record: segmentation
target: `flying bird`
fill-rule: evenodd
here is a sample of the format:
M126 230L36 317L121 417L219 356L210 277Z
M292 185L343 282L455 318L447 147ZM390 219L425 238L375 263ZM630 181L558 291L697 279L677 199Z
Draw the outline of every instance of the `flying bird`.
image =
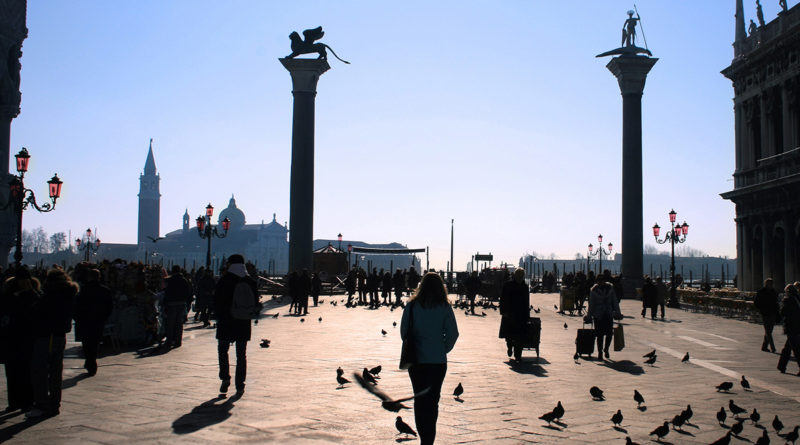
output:
M654 429L649 435L655 435L657 436L659 441L668 434L670 429L669 426L669 422L665 421L664 421L663 425L660 426Z
M399 399L393 399L374 385L368 384L366 380L362 376L357 373L353 373L354 379L366 390L380 399L382 408L391 412L398 412L402 409L409 409L411 408L401 403L406 401L411 400L428 392L428 388L412 396Z
M364 381L377 385L377 382L373 375L371 374L367 368L363 368L363 370L361 376Z
M739 435L743 430L743 425L744 419L738 419L736 423L731 427L731 431L735 436L739 436Z
M656 351L654 348L652 351L642 356L644 358L650 358L656 355Z
M770 443L770 439L769 437L766 429L764 429L762 433L762 436L757 439L755 443L755 445L769 445Z
M712 443L711 445L729 445L731 441L731 431L728 431L724 436L717 440Z
M744 375L743 375L741 379L740 383L742 387L745 391L749 391L750 389L750 384L748 380L746 379Z
M779 415L776 415L772 422L772 426L778 434L784 427L783 423L781 421L778 416Z
M729 402L729 408L732 413L735 417L739 415L747 412L747 410L736 405L732 399Z
M620 425L623 420L623 416L621 412L622 411L618 409L618 410L611 418L612 423L616 426Z
M642 395L637 391L639 390L634 390L634 395L633 397L634 399L637 403L637 407L641 406L645 401Z
M374 376L374 377L379 378L378 375L382 371L382 367L383 366L379 365L369 369L369 373Z
M727 417L727 414L724 408L725 407L721 407L719 411L716 413L716 417L720 425L724 425Z
M453 392L454 397L458 400L463 393L464 393L464 389L461 382L459 382L457 386L455 388Z
M657 359L657 355L653 355L653 356L646 360L645 363L650 365L653 366Z
M409 434L416 437L417 433L407 424L402 420L401 416L397 416L395 424L397 431L398 429L398 434L405 434L407 438Z
M716 385L717 392L723 391L728 393L733 386L733 382L727 381L723 382L717 386Z
M755 407L749 417L753 424L757 425L760 419L761 418L759 413L757 411Z
M155 243L165 238L163 237L156 237L156 238L149 236L146 237L151 240L154 244Z
M689 361L690 359L690 357L689 352L686 352L686 353L682 359L683 364L684 363Z
M604 400L603 391L599 388L596 386L592 386L590 389L590 393L594 400L595 399L600 400Z

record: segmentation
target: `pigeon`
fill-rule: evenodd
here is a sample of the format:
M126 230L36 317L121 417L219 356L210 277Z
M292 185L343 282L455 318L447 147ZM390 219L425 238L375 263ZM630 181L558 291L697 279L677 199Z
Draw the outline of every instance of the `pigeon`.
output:
M716 417L720 425L724 425L727 417L727 413L722 406L721 409L717 412Z
M615 427L616 426L620 425L623 419L623 416L620 409L611 417L611 420Z
M693 412L691 406L692 405L687 405L687 406L686 410L682 411L681 416L686 424L692 424L688 421L693 417Z
M660 426L654 429L649 435L655 435L657 436L659 441L668 434L670 429L669 426L669 422L665 421L664 421L663 425Z
M370 369L369 368L369 373L376 378L380 378L378 376L382 370L382 366L380 365L379 365Z
M729 402L729 408L732 413L735 417L739 415L747 412L747 410L736 405L732 399Z
M772 426L778 434L784 427L783 423L781 421L778 416L779 415L776 415L772 422Z
M392 323L393 327L396 327L397 326L397 322L395 321Z
M338 367L336 371L338 376L339 376L343 375L344 371L341 367Z
M382 408L391 412L398 412L402 409L409 409L411 408L401 403L406 401L411 400L428 392L428 388L412 396L399 399L393 399L374 385L370 385L362 376L357 373L353 373L354 379L366 390L380 399Z
M685 419L680 414L674 416L671 422L673 426L673 428L678 427L676 428L681 429L682 425L685 423Z
M558 401L557 405L552 411L555 416L556 417L554 418L559 420L563 417L565 413L565 408L564 410L562 403L561 405L561 401Z
M625 445L641 445L636 442L632 441L629 436L626 436L626 440Z
M755 407L749 417L753 424L758 424L759 421L761 417L759 413L757 411Z
M459 399L462 394L464 393L464 389L460 381L457 386L454 390L453 392L453 396L457 399Z
M553 411L546 413L539 417L539 419L544 420L550 425L552 421L556 420L556 413Z
M565 322L563 326L564 326L564 329L568 329L568 324Z
M343 388L345 384L350 383L352 382L350 381L344 377L343 376L343 375L338 373L338 369L337 371L337 375L336 379L339 384L339 387L337 388Z
M792 442L793 445L798 439L800 435L800 426L795 426L793 430L785 436L784 435L784 439L788 442Z
M377 382L373 375L369 373L368 369L364 367L362 373L361 377L362 377L364 381L377 385Z
M267 348L270 347L271 341L268 339L262 339L261 342L260 346L263 348Z
M748 380L746 379L744 375L743 375L741 379L740 383L742 387L745 391L749 391L750 389L750 384Z
M301 318L300 321L302 323L306 320L303 318Z
M731 433L729 430L724 436L717 440L712 443L711 445L726 445L730 444L731 440Z
M595 399L600 400L604 400L603 391L599 388L596 386L592 386L590 389L590 393L594 400Z
M653 355L652 357L645 361L645 363L650 365L653 366L657 359L657 355Z
M738 436L743 430L743 425L744 419L738 419L736 423L731 427L731 431L733 435Z
M486 317L487 315L486 313L482 311L481 314L482 317Z
M539 312L540 314L541 309L539 308L534 308L533 311L538 314Z
M650 352L642 356L644 358L650 358L656 355L656 351L655 349Z
M642 395L637 391L639 390L634 390L634 395L633 397L634 399L637 403L637 407L641 406L645 401Z
M387 333L387 331L383 329L381 329L381 332L384 337Z
M766 429L764 429L761 437L760 437L756 440L755 445L769 445L770 443L770 439L769 437Z
M279 313L275 313L272 317L273 318L277 318L279 317Z
M690 359L690 357L689 352L687 352L682 359L683 364L684 363L689 361Z
M322 318L321 315L318 319L318 323L319 321L321 324L322 320Z
M416 437L417 433L407 424L402 420L401 416L397 416L395 424L397 431L398 429L398 434L405 434L407 438L409 434Z
M554 304L554 308L557 312L558 310L558 306Z
M729 392L729 391L733 386L733 382L725 381L727 382L722 382L720 385L716 386L717 392L723 391L725 392Z

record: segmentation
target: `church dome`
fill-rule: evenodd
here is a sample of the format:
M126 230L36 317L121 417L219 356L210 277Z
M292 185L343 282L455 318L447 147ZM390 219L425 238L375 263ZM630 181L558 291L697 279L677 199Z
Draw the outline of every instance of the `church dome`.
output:
M230 230L237 230L243 228L245 224L245 215L236 205L235 199L232 194L228 207L223 210L219 213L218 218L218 224L227 217L230 221Z

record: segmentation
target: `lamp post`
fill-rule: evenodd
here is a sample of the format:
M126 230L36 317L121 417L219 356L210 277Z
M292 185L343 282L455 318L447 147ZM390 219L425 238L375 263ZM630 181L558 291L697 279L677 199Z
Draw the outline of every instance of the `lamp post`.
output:
M597 250L593 252L593 245L590 243L588 247L589 252L587 256L587 268L588 270L589 259L593 256L598 256L599 260L599 273L603 273L602 262L603 255L609 256L613 249L613 244L608 242L608 250L605 250L602 245L603 239L602 234L598 234L598 241L599 245Z
M30 159L30 155L24 146L15 157L18 176L13 175L9 185L10 194L9 199L4 209L13 204L14 210L17 214L17 225L16 248L14 256L15 264L16 269L20 267L22 258L22 221L23 211L27 209L29 205L38 211L43 213L53 211L57 200L60 196L62 184L56 173L48 182L49 196L52 203L45 203L40 206L37 204L34 192L30 189L26 188L24 184L24 176L28 169L28 164Z
M219 233L218 227L211 225L211 218L213 214L213 206L209 203L206 209L206 215L197 217L196 222L198 234L202 239L207 239L206 269L211 269L211 241L213 237L224 238L228 232L230 224L230 220L226 217L221 223L223 231Z
M671 246L671 255L670 270L671 282L670 299L667 305L671 308L679 308L680 306L677 296L677 288L675 278L675 243L685 243L688 232L689 226L684 220L683 224L675 224L677 213L672 209L669 213L669 217L671 226L671 230L666 233L663 240L659 240L660 228L657 222L652 228L655 239L658 244L664 244L669 242Z
M85 253L85 261L89 263L91 252L98 252L101 242L92 232L88 227L85 233L82 238L77 238L75 241L77 247L79 251L83 250Z

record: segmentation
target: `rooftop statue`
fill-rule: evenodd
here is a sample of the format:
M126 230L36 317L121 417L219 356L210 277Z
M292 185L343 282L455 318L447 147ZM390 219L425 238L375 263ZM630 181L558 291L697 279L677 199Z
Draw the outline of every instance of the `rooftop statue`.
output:
M296 31L291 33L290 36L292 53L285 58L292 59L299 55L305 54L318 53L317 59L327 60L327 53L326 49L330 51L337 59L344 63L348 64L351 63L339 58L331 47L323 43L319 42L315 43L315 41L321 39L324 35L321 25L319 27L302 31L305 39L301 39L299 35Z
M603 53L596 56L597 57L601 57L613 55L627 55L631 56L639 54L647 54L648 56L652 56L651 52L646 48L643 48L636 46L636 27L639 23L641 19L638 13L632 10L627 11L628 16L623 25L622 32L621 47ZM636 17L634 17L634 13L636 13Z

